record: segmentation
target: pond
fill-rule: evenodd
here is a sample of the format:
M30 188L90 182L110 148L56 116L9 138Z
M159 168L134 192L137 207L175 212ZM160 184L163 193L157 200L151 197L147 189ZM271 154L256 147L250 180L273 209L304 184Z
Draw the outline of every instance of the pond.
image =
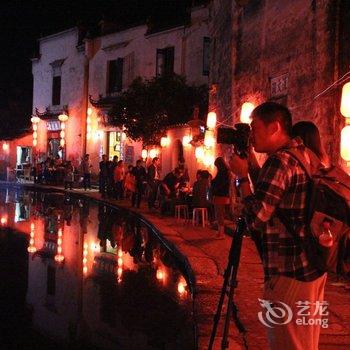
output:
M1 342L10 348L27 349L59 349L193 349L195 336L190 284L183 261L165 244L159 240L155 231L130 212L115 209L103 204L61 194L15 190L0 190L0 294Z

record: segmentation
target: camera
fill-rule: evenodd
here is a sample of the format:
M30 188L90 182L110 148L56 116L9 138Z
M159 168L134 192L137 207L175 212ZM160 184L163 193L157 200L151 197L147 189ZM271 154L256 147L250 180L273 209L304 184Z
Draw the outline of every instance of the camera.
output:
M251 130L249 125L245 123L238 123L234 125L234 128L218 128L217 133L217 143L224 144L233 145L236 154L242 158L247 158L247 156L249 145L250 132Z

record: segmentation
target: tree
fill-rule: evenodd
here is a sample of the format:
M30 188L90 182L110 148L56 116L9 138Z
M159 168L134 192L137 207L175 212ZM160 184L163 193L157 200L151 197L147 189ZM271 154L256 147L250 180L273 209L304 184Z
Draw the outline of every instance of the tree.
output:
M198 86L191 86L187 85L184 77L177 75L158 77L148 80L144 80L140 78L135 79L128 89L117 96L116 102L109 112L110 122L113 126L124 127L127 136L136 141L143 141L144 145L157 143L165 130L171 125L186 123L192 115L195 106L199 106L201 116L206 114L208 106L208 89L206 85Z

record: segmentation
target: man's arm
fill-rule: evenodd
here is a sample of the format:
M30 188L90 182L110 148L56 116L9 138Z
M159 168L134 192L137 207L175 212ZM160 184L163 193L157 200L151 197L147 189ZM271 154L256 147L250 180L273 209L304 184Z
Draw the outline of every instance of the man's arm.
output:
M265 224L271 217L281 201L286 188L289 183L289 171L278 156L271 156L260 170L259 176L255 187L254 194L252 192L248 181L244 181L240 186L240 190L244 203L243 213L246 219L247 224L249 231L261 230ZM232 171L240 178L244 178L248 176L248 165L246 160L241 160L233 159L230 163Z

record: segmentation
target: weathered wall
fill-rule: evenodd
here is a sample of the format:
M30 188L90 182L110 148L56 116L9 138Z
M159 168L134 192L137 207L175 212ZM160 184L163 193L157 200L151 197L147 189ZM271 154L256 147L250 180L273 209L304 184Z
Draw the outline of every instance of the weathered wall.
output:
M319 96L318 95L349 69L349 48L345 40L339 40L338 32L339 28L338 15L343 26L343 38L348 37L349 21L344 20L349 12L349 4L343 1L322 0L324 1L306 0L283 1L275 0L255 0L245 1L245 6L237 6L235 1L228 1L232 4L231 23L228 19L227 3L224 7L222 0L215 0L212 6L214 15L211 19L212 33L222 33L223 42L211 49L217 51L211 55L216 58L212 64L218 70L223 62L227 59L229 50L227 46L229 36L227 32L231 32L231 66L232 70L230 91L232 95L231 108L235 123L239 121L240 109L243 102L252 102L256 105L268 99L272 99L286 104L291 109L295 122L301 120L312 120L318 125L327 151L334 161L339 161L339 132L344 122L339 113L340 87L330 90ZM228 112L229 92L225 95L218 93L228 85L228 67L225 71L211 76L211 82L218 82L217 96L220 115ZM287 79L287 84L278 94L271 89L272 79L283 79ZM340 68L338 63L339 57L342 59ZM341 3L341 8L336 7Z
M85 80L84 68L85 58L84 53L77 50L78 33L77 29L72 29L40 40L40 58L34 61L32 66L33 80L33 114L38 107L39 112L44 112L47 107L52 111L61 111L64 106L68 106L69 118L66 127L66 142L67 158L75 161L82 155L83 139L84 135L82 131L85 119L85 111L86 107L84 91L84 78ZM64 59L61 70L61 103L57 106L52 106L52 87L53 71L50 63L60 59ZM45 130L45 122L41 120L38 133L38 152L46 152L47 146L47 136Z
M221 122L225 121L226 123L231 124L232 104L231 93L232 95L232 74L233 68L232 64L233 38L232 23L233 19L232 8L232 2L225 0L212 1L210 8L210 16L209 29L211 40L211 64L209 81L211 85L213 84L217 84L217 88L215 92L210 95L210 110L216 110L218 118Z

